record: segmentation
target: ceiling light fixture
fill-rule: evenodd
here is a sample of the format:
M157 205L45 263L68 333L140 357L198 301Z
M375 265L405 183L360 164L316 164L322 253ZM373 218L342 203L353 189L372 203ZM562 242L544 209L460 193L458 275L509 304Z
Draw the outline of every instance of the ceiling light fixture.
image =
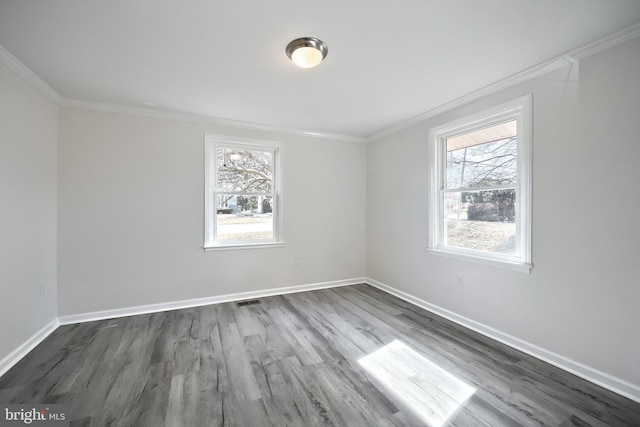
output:
M302 68L311 68L317 66L328 55L328 49L326 44L317 38L309 37L304 37L293 40L286 46L286 53L293 63Z

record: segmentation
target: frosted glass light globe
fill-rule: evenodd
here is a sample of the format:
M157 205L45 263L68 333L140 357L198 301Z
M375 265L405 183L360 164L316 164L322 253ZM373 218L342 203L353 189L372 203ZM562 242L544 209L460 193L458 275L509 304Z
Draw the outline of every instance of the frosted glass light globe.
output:
M291 58L294 63L298 66L302 68L311 68L316 66L323 60L323 56L320 51L313 47L302 47L295 50L292 54Z
M295 65L302 68L311 68L317 66L327 56L328 50L327 45L319 39L311 37L303 37L291 41L286 47L285 52Z

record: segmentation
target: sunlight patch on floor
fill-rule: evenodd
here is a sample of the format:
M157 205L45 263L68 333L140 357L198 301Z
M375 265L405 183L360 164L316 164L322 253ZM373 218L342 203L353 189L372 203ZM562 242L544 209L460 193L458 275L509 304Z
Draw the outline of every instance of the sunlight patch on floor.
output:
M419 417L432 427L441 427L477 390L430 361L400 341L396 340L382 348L358 360L359 364L381 382Z

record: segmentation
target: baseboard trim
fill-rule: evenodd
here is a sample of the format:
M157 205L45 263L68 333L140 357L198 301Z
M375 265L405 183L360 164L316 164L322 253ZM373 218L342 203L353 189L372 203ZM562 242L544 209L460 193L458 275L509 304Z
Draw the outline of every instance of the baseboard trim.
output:
M370 278L366 278L365 282L370 285L456 323L532 356L598 385L618 394L640 403L640 386L600 371L530 343L473 320L423 300L412 295Z
M56 318L0 361L0 377L10 369L61 325L66 325L122 317L194 307L206 305L272 296L352 285L366 283L366 277L348 279L287 287L273 288L265 290L245 292L171 302L139 306L62 316Z
M0 361L0 377L3 375L16 364L47 337L60 326L59 320L56 318L36 333L1 360Z
M217 296L183 300L179 301L146 305L69 315L59 317L60 324L64 325L123 317L195 307L214 304L279 295L352 285L357 284L366 283L366 277L348 279L287 287L273 288L265 290L236 293Z
M532 356L623 396L640 403L640 386L600 371L545 349L433 304L407 293L368 277L348 279L311 284L229 294L219 296L191 299L173 302L146 305L63 316L56 318L0 361L0 377L10 369L61 325L71 324L158 312L257 298L345 286L366 283L433 313Z

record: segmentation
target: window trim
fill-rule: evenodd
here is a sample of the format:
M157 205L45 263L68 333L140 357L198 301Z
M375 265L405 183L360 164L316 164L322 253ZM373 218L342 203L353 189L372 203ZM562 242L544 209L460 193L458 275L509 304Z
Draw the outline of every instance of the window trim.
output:
M532 159L532 96L529 94L430 129L429 134L429 172L428 251L434 254L527 272L531 269L531 251ZM516 194L516 237L518 257L462 248L456 248L444 245L444 199L446 139L503 122L514 118L517 123L517 166L518 180Z
M285 243L283 236L283 206L281 169L282 143L278 141L205 133L204 154L205 184L204 205L204 251L284 247ZM268 240L257 240L242 242L234 241L224 242L216 241L215 236L217 223L216 218L215 196L217 188L217 159L216 152L219 147L261 151L273 151L273 176L272 189L274 201L273 218L273 238Z

